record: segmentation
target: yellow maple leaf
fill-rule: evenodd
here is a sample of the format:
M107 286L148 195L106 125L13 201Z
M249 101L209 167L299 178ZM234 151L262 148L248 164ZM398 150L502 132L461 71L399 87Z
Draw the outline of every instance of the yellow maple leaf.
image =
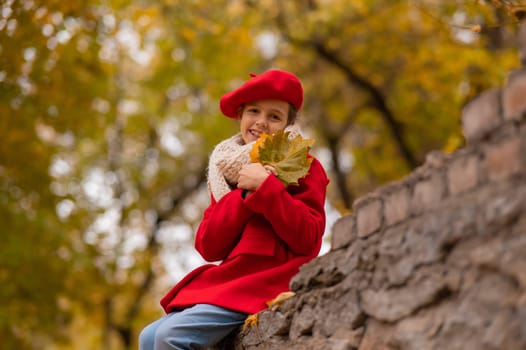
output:
M295 296L295 292L289 291L288 292L284 292L280 293L277 297L271 300L266 302L267 305L269 309L274 310L278 310L282 303L286 300L294 296Z
M277 177L285 186L292 185L299 185L298 180L306 176L312 162L312 158L306 157L315 141L311 139L304 139L302 136L298 135L293 138L289 138L290 132L279 131L272 135L262 134L253 146L250 152L250 156L252 161L272 166L277 172Z
M258 313L254 314L252 314L247 317L243 325L243 330L244 330L250 327L254 327L258 325L259 319Z

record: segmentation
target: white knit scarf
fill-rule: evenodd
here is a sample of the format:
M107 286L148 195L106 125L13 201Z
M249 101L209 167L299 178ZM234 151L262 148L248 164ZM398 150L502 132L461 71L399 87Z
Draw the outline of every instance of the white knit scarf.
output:
M250 158L249 153L253 146L254 142L245 144L240 133L239 133L219 143L214 149L209 159L208 172L208 183L209 189L216 201L218 201L227 193L236 188L238 180L238 175L242 165L250 163ZM293 138L301 134L299 126L294 124L285 128L286 132L290 132L289 139Z

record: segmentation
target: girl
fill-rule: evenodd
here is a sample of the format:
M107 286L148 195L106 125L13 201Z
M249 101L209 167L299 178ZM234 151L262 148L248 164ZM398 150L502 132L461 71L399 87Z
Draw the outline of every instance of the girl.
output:
M210 156L208 174L208 183L212 202L205 212L195 237L195 247L206 261L222 261L218 264L206 264L190 272L162 298L161 303L166 315L143 329L139 338L140 350L200 349L216 344L242 323L249 314L256 313L266 308L266 302L287 290L291 277L297 273L300 266L317 256L321 246L325 223L324 203L328 178L320 163L314 158L307 176L299 180L299 185L285 187L275 175L275 170L257 163L250 163L249 152L254 142L263 133L272 134L280 130L290 131L290 138L299 134L295 123L296 115L303 102L303 88L296 75L280 70L270 70L259 75L254 75L240 87L224 95L219 102L223 115L240 120L240 133L218 144Z

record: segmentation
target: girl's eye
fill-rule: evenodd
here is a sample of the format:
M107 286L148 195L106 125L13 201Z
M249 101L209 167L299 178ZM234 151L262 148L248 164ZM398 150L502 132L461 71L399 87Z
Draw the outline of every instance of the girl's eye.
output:
M281 120L281 117L278 115L272 115L272 119L277 120Z
M257 113L258 111L258 109L256 108L250 108L247 110L251 113Z

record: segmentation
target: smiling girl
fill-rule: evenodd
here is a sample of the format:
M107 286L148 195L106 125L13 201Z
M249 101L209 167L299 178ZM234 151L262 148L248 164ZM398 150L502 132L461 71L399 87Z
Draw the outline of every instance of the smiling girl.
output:
M240 120L240 133L218 144L210 156L208 171L208 186L212 202L204 213L195 237L195 247L205 260L220 263L203 265L189 273L162 298L161 303L166 315L143 329L138 342L140 350L200 349L216 344L241 324L249 314L254 314L266 308L266 302L287 291L290 280L298 271L300 266L317 256L321 246L325 223L324 203L328 178L319 161L313 159L307 176L299 180L299 185L286 187L278 180L273 169L250 161L249 152L255 142L263 133L272 134L281 130L290 131L289 138L300 134L295 121L303 102L303 88L298 78L291 73L281 70L270 70L258 75L254 75L240 87L224 95L219 103L224 116Z

